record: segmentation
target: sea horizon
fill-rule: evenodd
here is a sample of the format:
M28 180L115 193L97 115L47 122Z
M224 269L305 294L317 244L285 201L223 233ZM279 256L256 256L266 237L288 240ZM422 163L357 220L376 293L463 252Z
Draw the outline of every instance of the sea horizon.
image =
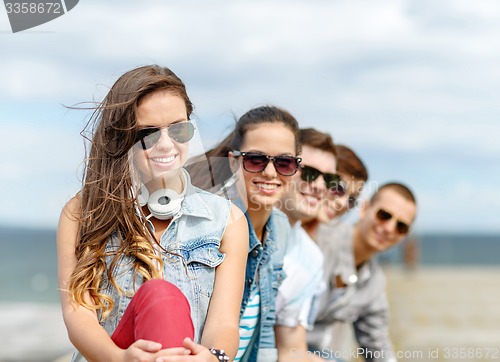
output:
M2 263L0 263L0 284L2 291L0 298L0 302L15 302L58 303L59 297L57 287L57 269L56 228L23 227L0 225L0 242ZM416 266L421 267L439 266L476 267L499 267L498 255L500 254L500 233L450 232L420 232L410 235L408 240L412 239L417 241ZM384 265L405 265L404 253L405 241L394 248L380 255L379 260Z
M395 344L399 350L408 351L433 348L459 348L470 345L473 336L482 336L477 348L489 347L498 335L496 326L499 314L489 315L487 311L496 311L496 298L487 296L494 295L500 271L497 256L500 252L500 233L431 233L409 235L418 241L417 266L409 270L402 257L404 243L379 257L388 278L388 293L393 319L392 329ZM62 317L57 286L56 228L25 228L0 226L0 243L2 263L0 263L0 285L2 289L0 296L1 316L0 330L1 344L0 360L20 362L52 362L62 356L68 356L73 347L69 341ZM464 291L463 283L475 288L474 293ZM488 329L490 318L495 329ZM435 345L435 341L441 341L440 347ZM17 338L21 334L26 335L24 339Z

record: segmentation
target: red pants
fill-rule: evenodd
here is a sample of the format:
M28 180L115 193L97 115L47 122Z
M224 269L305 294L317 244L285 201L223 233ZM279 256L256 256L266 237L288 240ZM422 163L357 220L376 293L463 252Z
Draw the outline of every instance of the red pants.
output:
M162 344L162 348L180 347L185 337L194 338L194 329L190 314L190 308L189 303L183 293L174 285L164 280L155 279L146 282L140 287L132 299L117 327L112 336L112 339L118 347L125 349L139 339L151 340Z

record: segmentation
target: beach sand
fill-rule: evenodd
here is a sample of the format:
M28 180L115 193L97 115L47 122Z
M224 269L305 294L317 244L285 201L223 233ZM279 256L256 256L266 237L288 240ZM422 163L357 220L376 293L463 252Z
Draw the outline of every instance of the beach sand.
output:
M498 301L500 297L500 267L440 267L418 266L413 270L392 266L383 266L387 279L387 294L390 306L390 333L399 362L439 362L443 361L456 362L478 362L493 361L500 362L500 306ZM353 362L364 361L357 353L357 347L351 327L343 330L342 339L337 341L337 351L343 351L346 361ZM327 350L325 355L336 356Z
M488 361L500 361L500 277L500 268L474 267L429 267L425 266L411 271L400 268L385 268L388 281L387 291L391 310L391 336L397 351L408 358L400 358L399 361L457 361L463 362Z
M384 267L388 281L388 297L391 308L391 334L396 350L401 354L399 362L414 361L426 362L449 361L471 362L482 361L500 361L500 268L462 267L420 267L412 272L398 267ZM49 305L2 303L0 310L0 362L69 362L72 347L67 337L59 305Z

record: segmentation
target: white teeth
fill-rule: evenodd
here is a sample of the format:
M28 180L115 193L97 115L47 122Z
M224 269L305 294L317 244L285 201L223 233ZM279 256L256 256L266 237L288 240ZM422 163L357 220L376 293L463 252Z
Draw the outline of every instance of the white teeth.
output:
M261 188L264 189L269 190L273 190L277 188L279 186L275 184L258 183L256 185Z
M164 158L152 158L150 159L154 162L161 163L170 163L174 161L175 157L176 156L170 156L172 157Z

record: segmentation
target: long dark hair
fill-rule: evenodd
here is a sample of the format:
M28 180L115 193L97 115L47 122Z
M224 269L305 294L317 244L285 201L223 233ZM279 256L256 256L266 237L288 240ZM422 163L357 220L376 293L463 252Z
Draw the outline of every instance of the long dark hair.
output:
M188 118L193 110L193 106L186 92L185 85L170 69L156 65L149 65L130 70L121 76L114 84L102 102L96 106L90 119L82 134L90 132L90 149L85 165L82 189L78 196L81 202L79 236L75 251L77 260L77 264L70 278L69 291L75 301L85 307L102 311L102 317L105 318L113 308L113 299L99 291L103 275L106 273L110 281L119 289L113 276L113 270L121 256L132 256L135 273L143 276L146 280L161 277L159 266L163 265L161 258L154 251L155 237L136 213L134 196L131 192L133 185L130 172L128 152L136 141L137 124L136 117L137 109L143 99L156 91L167 91L182 98L185 102ZM105 246L114 232L120 239L119 249L105 256ZM90 294L96 306L86 303L84 297L86 291ZM112 255L112 261L108 269L104 259Z

